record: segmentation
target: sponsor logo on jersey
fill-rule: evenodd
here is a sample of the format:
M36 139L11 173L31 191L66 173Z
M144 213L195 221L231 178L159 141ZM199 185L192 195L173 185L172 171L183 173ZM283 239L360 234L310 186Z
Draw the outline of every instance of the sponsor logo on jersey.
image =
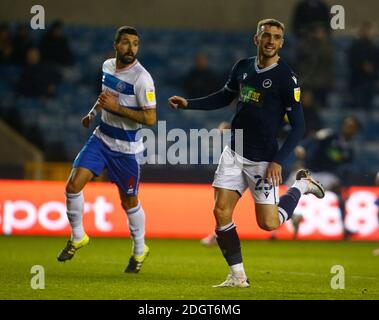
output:
M294 98L296 102L300 102L301 91L299 87L295 88L294 89Z
M262 100L262 93L258 91L255 88L247 86L242 86L240 92L240 100L246 103L253 103L251 102L260 103Z

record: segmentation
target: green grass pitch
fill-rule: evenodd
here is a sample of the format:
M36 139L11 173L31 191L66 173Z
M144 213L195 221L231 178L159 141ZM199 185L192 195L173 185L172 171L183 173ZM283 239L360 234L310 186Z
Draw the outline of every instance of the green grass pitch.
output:
M256 299L379 299L379 257L372 256L372 250L379 246L377 243L364 242L322 242L300 241L242 241L245 268L251 283L251 288L212 288L212 285L222 282L229 271L218 248L203 248L197 240L177 240L147 239L150 250L150 255L139 274L124 274L123 270L129 259L131 244L130 239L120 239L92 238L90 245L78 251L73 259L65 263L56 262L56 256L67 240L63 238L33 237L9 237L1 236L0 241L0 299L129 299L133 300L150 299L164 300L169 299L251 300ZM35 290L31 289L31 269L32 265L43 265L45 272L45 290ZM331 269L333 265L343 265L345 272L345 289L332 290L330 285L333 275Z

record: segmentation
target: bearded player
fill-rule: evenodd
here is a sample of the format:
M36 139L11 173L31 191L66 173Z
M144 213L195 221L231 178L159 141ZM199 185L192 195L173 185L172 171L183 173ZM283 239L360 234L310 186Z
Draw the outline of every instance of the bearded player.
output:
M129 228L133 242L132 254L124 272L136 273L140 271L142 265L149 253L149 249L145 242L145 214L138 197L138 191L140 175L140 166L138 160L138 156L144 149L142 138L137 134L143 125L152 126L156 121L156 111L155 90L153 80L151 76L136 58L139 47L139 35L134 27L123 26L116 31L114 42L116 58L106 60L103 65L102 92L92 109L82 120L83 126L88 128L90 124L101 110L101 121L87 142L74 161L72 170L66 185L66 193L67 215L71 226L72 234L66 246L58 255L58 261L70 260L77 250L89 244L89 238L84 229L82 220L84 200L82 191L86 184L96 176L100 175L103 170L107 168L109 179L117 185L122 206L127 215Z

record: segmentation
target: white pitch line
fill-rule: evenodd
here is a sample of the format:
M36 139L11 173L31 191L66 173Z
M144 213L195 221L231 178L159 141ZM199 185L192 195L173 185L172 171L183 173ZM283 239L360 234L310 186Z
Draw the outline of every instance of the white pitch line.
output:
M293 272L275 271L270 271L270 274L276 274L274 273L284 274L288 274L306 276L323 276L323 274L310 273L304 272ZM379 278L377 277L358 276L348 276L347 274L347 278L367 279L370 280L378 280ZM267 273L267 271L259 271L257 272L263 273ZM328 275L329 277L329 272Z

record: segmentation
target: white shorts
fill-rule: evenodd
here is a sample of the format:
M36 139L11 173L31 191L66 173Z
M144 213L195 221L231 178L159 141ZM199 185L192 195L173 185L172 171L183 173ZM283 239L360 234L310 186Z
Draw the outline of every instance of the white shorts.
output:
M237 191L241 196L248 187L256 203L263 204L278 204L279 200L279 186L275 187L264 178L269 162L264 161L260 162L251 161L237 154L227 145L221 155L212 186L214 187Z

